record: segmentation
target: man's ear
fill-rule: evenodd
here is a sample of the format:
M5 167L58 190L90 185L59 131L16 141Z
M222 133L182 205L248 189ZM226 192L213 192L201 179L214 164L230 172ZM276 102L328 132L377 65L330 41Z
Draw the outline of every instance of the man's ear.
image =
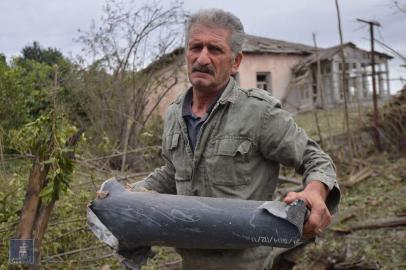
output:
M243 54L242 53L238 53L234 59L233 58L232 71L231 69L232 73L232 74L236 74L241 63L243 56Z

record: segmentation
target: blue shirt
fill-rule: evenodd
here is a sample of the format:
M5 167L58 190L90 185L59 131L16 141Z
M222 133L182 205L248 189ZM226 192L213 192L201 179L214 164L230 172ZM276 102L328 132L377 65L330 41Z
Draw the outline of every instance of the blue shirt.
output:
M193 152L195 149L196 145L199 134L202 126L207 119L214 106L220 97L223 91L218 94L212 104L208 108L205 115L201 117L196 116L192 111L192 103L193 93L192 88L189 88L186 94L182 108L182 115L186 123L188 132L188 136L189 142Z

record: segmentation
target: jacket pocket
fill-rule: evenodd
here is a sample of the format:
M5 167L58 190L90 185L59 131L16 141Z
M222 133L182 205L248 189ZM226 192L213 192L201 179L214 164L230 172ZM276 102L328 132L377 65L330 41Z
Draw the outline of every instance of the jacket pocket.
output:
M216 141L213 155L208 162L208 173L211 181L214 185L235 186L248 184L250 180L250 157L252 146L252 142L247 139L239 138L224 138Z
M170 157L172 163L175 169L175 173L174 177L177 193L179 195L191 195L191 183L190 174L191 176L190 167L186 164L188 164L188 159L187 154L185 150L185 146L181 134L179 133L174 133L167 136L166 141L166 146L168 150Z

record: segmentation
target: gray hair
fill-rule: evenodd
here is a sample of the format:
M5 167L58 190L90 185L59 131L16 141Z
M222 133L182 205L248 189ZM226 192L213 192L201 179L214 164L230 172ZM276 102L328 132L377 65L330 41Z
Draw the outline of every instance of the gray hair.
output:
M197 12L191 15L188 19L186 23L185 40L185 48L187 48L188 44L190 30L192 25L199 24L227 29L231 31L231 42L230 47L234 57L239 53L242 52L242 47L244 40L245 33L244 32L244 28L239 18L232 14L232 13L221 10L221 9L212 8L210 9L204 9Z

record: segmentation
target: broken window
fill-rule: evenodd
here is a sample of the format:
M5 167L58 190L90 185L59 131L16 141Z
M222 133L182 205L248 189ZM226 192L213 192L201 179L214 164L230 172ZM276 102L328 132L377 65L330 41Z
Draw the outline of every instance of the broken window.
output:
M257 88L263 89L271 93L272 93L271 80L271 73L269 72L257 72L256 77L257 84Z
M327 74L331 72L331 66L329 62L325 67L325 73L327 73Z
M345 70L347 73L350 67L350 64L349 63L345 63ZM339 63L339 71L343 71L343 63Z

